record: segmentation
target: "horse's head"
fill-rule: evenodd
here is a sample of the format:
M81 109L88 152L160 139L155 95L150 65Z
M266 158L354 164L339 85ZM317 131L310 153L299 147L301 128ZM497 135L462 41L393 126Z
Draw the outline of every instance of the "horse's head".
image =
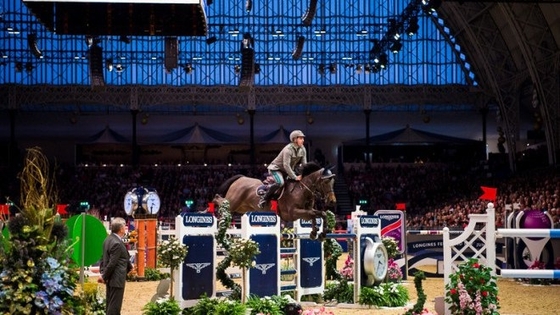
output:
M307 163L304 167L302 171L302 177L307 181L310 186L310 189L316 194L324 201L327 206L333 206L336 202L336 197L334 191L334 184L335 174L332 173L331 168L320 168L317 164L311 163Z

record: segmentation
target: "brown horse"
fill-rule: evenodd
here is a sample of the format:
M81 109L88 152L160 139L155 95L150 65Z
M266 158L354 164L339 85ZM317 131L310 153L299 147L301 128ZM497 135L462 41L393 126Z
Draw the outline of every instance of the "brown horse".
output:
M336 197L333 190L335 173L334 175L329 168L322 168L318 165L314 163L309 163L304 165L301 173L302 177L301 181L287 181L277 197L277 212L282 220L291 222L298 219L311 220L313 231L310 237L315 238L317 234L317 228L315 222L315 218L322 218L326 227L326 212L314 208L316 198L321 198L325 205L330 206L336 204ZM220 207L224 198L230 202L230 211L233 213L243 214L250 211L272 211L268 205L264 210L257 207L260 198L256 190L262 185L262 181L241 175L236 175L226 180L218 189L218 192L213 201Z

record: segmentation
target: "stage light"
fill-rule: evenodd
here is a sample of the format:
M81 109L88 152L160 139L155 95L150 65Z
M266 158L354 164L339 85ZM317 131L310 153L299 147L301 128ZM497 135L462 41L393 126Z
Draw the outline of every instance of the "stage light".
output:
M329 66L329 71L331 74L335 74L337 71L337 67L335 63L331 63Z
M440 0L422 0L423 10L426 14L430 15L437 11L441 5L442 1Z
M355 72L358 74L361 74L363 70L362 65L359 64L357 65L356 66Z
M250 33L245 33L243 36L241 47L241 50L251 48L255 47L254 46L254 40L252 37Z
M23 70L23 63L21 62L16 62L15 67L15 71L18 72L22 72Z
M303 36L299 36L296 43L296 47L293 49L292 54L292 58L295 60L299 59L301 57L304 46L305 41L305 37Z
M256 63L254 65L254 73L256 74L260 74L261 71L260 64Z
M111 72L114 68L113 61L112 59L107 59L105 63L105 66L107 70Z
M326 66L324 64L320 64L318 67L318 70L319 74L323 75L325 74L325 70Z
M185 73L187 74L191 74L194 69L192 66L192 64L188 63L190 64L186 64L183 69L184 69Z
M253 6L252 0L246 0L245 7L247 13L248 13L252 10L252 6Z
M418 18L416 17L412 17L410 21L408 26L405 31L409 36L414 36L417 32L419 28L418 22Z
M313 19L316 13L317 4L317 0L310 0L310 2L307 10L302 17L302 23L307 26L311 25Z
M402 47L402 45L399 39L398 41L396 41L391 45L390 50L393 54L397 54L401 49Z
M37 58L43 58L43 54L42 53L38 47L37 41L37 37L36 33L31 33L29 34L28 35L27 40L29 48L33 55Z

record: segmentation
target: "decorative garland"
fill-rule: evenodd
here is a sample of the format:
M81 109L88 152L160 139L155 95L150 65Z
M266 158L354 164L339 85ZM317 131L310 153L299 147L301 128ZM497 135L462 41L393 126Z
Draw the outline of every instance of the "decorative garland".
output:
M216 235L216 239L223 249L229 252L231 245L231 241L227 236L227 230L232 221L232 215L229 209L230 208L230 204L228 200L224 199L218 209L218 234ZM231 289L232 291L230 298L237 300L241 299L241 286L233 281L226 273L226 269L231 266L232 260L228 253L218 265L216 269L216 276L221 283L227 288Z
M339 280L342 278L340 273L337 269L337 262L342 253L342 248L340 244L334 239L326 239L324 245L324 254L326 273L326 280ZM336 221L334 213L330 211L326 211L327 218L326 221L326 231L331 231L335 228Z
M413 307L413 308L406 311L405 315L409 315L420 314L423 312L425 303L427 298L427 296L424 292L422 285L422 281L426 279L426 278L425 274L421 271L417 271L414 276L414 280L415 288L417 292L417 301Z

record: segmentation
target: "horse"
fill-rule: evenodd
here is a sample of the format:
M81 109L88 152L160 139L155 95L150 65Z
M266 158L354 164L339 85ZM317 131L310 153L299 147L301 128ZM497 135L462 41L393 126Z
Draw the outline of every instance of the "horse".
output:
M303 165L301 173L302 177L300 181L287 180L282 188L276 193L277 207L277 212L281 219L285 221L292 222L298 219L309 220L312 222L312 231L309 238L315 239L317 236L316 218L323 218L323 226L326 227L326 215L325 211L314 209L316 198L320 198L327 207L336 204L336 197L333 190L335 174L332 173L330 168L324 168L313 162ZM230 212L234 213L243 214L250 211L259 210L258 205L260 198L257 191L263 184L262 180L241 175L235 175L225 181L218 189L213 202L219 207L223 203L224 199L229 201ZM268 204L262 211L273 211ZM321 234L322 239L326 233L326 228L324 228Z

